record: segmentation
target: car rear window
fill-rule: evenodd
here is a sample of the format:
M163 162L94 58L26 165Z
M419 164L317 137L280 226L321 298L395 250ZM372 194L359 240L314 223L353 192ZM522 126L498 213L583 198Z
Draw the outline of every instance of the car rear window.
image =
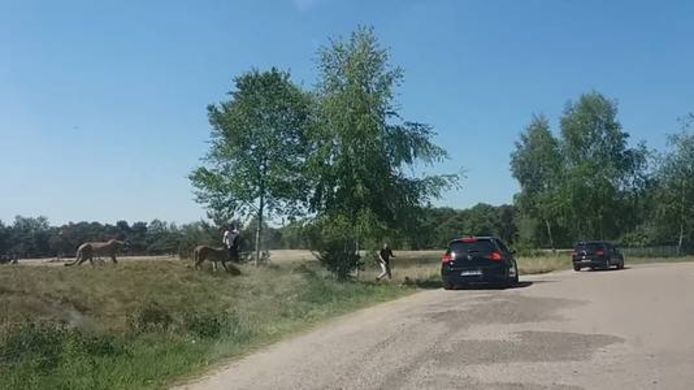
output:
M489 240L476 240L478 241L470 242L456 241L450 244L450 251L456 255L461 254L488 254L497 249L496 248L494 243Z
M603 250L605 249L605 245L601 243L588 243L586 244L580 244L575 247L575 250L578 251L594 252L598 250Z

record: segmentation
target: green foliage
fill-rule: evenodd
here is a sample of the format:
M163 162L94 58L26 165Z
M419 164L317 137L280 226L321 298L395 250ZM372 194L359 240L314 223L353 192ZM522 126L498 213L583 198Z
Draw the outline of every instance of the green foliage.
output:
M310 227L309 234L311 245L317 252L316 256L319 261L327 270L331 272L340 280L347 280L354 271L363 265L358 250L354 227L350 220L344 216L339 215L334 218L324 217L319 219Z
M69 223L61 226L50 226L45 217L31 218L18 216L14 225L6 226L0 222L0 256L16 254L21 258L62 256L67 257L74 256L77 247L84 242L93 241L104 241L113 238L127 241L130 245L127 254L136 255L173 255L177 254L188 258L194 246L201 244L217 246L221 244L221 233L219 229L204 221L181 225L155 220L149 223L139 222L130 225L125 221L118 221L115 225L92 222Z
M111 335L90 335L78 329L68 327L61 323L28 320L20 323L8 325L0 329L0 374L5 370L21 374L25 373L31 375L30 383L43 376L51 378L56 371L67 370L76 364L93 364L96 358L128 357L131 353L124 342Z
M409 230L400 233L404 236L403 243L408 243L411 249L440 249L445 247L451 239L457 238L467 235L492 235L500 238L509 244L513 244L516 240L517 231L516 222L516 211L514 207L509 205L493 206L481 203L470 208L462 210L444 207L440 208L422 208L418 210L416 226Z
M656 234L660 236L663 241L667 240L677 243L680 253L685 245L694 243L694 135L689 131L694 122L694 115L690 114L682 120L682 129L680 133L670 136L669 141L669 150L662 156L660 165L656 175L658 185L655 194L656 205L655 214L658 228Z
M355 282L338 283L319 267L311 263L303 265L304 271L295 270L298 264L285 264L261 269L245 268L243 279L192 271L181 262L156 262L124 263L117 267L69 269L62 267L22 267L22 273L10 269L0 273L0 308L18 302L25 320L17 319L17 325L4 325L14 321L5 316L16 314L12 311L0 311L0 368L0 389L104 389L169 388L176 379L196 374L214 364L243 354L273 342L288 334L303 330L322 320L368 305L408 294L415 290L392 285ZM81 308L79 315L85 319L76 326L62 326L59 317L74 306ZM138 319L137 332L129 327L128 317ZM46 305L45 312L36 302ZM36 321L39 317L51 322Z
M548 245L553 248L555 244L555 238L552 232L552 226L556 226L559 217L561 204L560 189L560 182L564 173L559 142L551 133L548 120L543 116L535 116L522 135L520 141L516 142L516 148L511 157L511 169L513 177L518 181L521 187L521 193L516 197L516 202L523 215L540 222L544 227Z
M303 164L309 153L306 134L311 122L312 102L310 96L291 82L289 74L273 68L269 71L261 72L256 70L243 74L234 80L235 90L230 93L230 100L208 107L209 120L212 127L210 149L205 159L206 165L195 170L189 177L196 190L197 201L205 205L213 215L254 215L259 222L258 227L262 229L264 217L275 214L293 215L299 212L301 204L308 197ZM255 238L256 256L259 256L262 232L258 230Z
M174 323L174 320L168 310L155 302L148 302L136 311L128 315L128 322L129 328L132 332L137 333L159 332L168 331Z
M554 138L545 117L535 117L521 137L512 156L511 168L513 175L521 184L521 192L516 198L516 202L525 222L521 233L524 239L544 246L569 245L578 239L619 239L622 235L634 230L647 219L649 204L646 200L651 183L648 173L648 153L644 145L640 144L633 148L628 145L629 134L623 130L617 118L617 103L596 92L591 92L580 96L578 100L568 104L560 121L560 138Z
M190 312L184 314L183 318L184 326L187 332L193 336L205 339L212 339L221 337L223 335L235 335L246 332L240 323L238 316L232 313L210 311Z
M646 167L646 156L643 148L629 148L627 142L630 135L623 130L617 119L617 107L616 103L595 92L581 96L577 102L569 105L561 119L562 148L566 164L564 186L561 191L566 202L563 206L563 213L567 221L572 221L575 226L574 236L582 238L617 238L622 229L626 228L619 217L620 213L628 212L627 203L623 201L633 193L639 191L642 183L640 179Z
M313 248L322 253L323 262L343 278L349 269L357 266L360 243L369 240L376 242L407 225L412 216L411 210L439 196L442 190L455 183L458 176L452 175L417 177L408 174L414 163L432 164L446 158L446 152L430 140L435 134L429 125L413 122L403 121L398 113L398 105L394 98L395 88L401 85L403 77L401 69L391 64L389 51L380 45L371 29L359 28L346 40L335 40L319 51L316 126L312 128L311 139L313 152L308 161L309 173L315 188L311 198L311 210L318 214L320 227L332 238L320 242L326 246Z

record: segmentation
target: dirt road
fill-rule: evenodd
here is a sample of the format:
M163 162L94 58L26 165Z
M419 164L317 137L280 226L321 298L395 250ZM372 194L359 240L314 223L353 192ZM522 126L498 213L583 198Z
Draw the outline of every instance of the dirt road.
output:
M524 286L508 290L462 291L431 290L340 318L312 332L278 344L235 363L185 387L191 389L447 389L693 389L694 382L694 264L679 264L638 266L620 271L586 272L564 272L525 278Z

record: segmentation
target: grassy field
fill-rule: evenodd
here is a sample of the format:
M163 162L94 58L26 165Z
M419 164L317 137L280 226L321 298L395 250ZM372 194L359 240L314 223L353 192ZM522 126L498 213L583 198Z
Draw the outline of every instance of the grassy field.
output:
M336 283L313 264L292 261L258 269L243 265L243 276L233 277L222 272L192 271L186 261L157 261L123 262L117 265L72 268L49 266L2 266L0 270L0 388L31 389L162 388L175 379L197 373L209 365L275 341L287 334L303 330L325 319L365 306L403 296L415 291L415 287L362 282Z
M410 294L418 288L439 288L440 251L420 252L396 252L392 282L374 283L378 270L373 260L367 259L366 267L352 282L338 283L323 272L307 251L275 251L271 265L258 268L242 266L243 276L233 277L222 272L193 271L187 261L163 258L125 260L116 266L110 264L69 268L53 263L35 266L0 266L0 388L45 389L162 388L176 380L198 374L211 365L233 358L315 325L326 319L363 307ZM565 255L518 259L522 274L538 273L569 268L570 264ZM628 259L627 264L640 262L693 260L692 259Z

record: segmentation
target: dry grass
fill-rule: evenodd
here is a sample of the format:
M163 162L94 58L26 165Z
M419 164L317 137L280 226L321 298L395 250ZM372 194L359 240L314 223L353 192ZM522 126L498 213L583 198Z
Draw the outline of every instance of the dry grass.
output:
M47 389L59 388L82 389L107 388L161 388L177 378L197 372L211 363L239 355L331 317L362 307L408 294L416 290L395 285L358 282L337 283L315 264L289 262L258 268L249 265L241 266L243 276L233 277L223 272L213 273L208 269L201 271L192 270L188 261L159 260L153 261L124 261L117 265L67 267L59 266L0 266L0 388ZM66 323L80 334L62 331L51 324ZM47 322L50 327L14 326L18 323ZM167 320L152 329L146 327L158 318ZM212 332L214 336L200 337L198 332ZM22 351L30 344L29 355Z
M236 278L222 272L195 271L190 268L190 262L165 258L124 258L119 265L64 267L57 263L40 266L0 266L0 388L69 388L73 389L114 388L160 388L170 384L172 380L198 372L209 365L227 358L236 357L333 316L368 305L400 297L415 291L415 287L440 288L440 251L406 252L397 250L393 265L393 281L374 283L379 270L374 257L365 255L365 268L354 282L337 283L321 269L309 251L274 251L271 266L256 268L249 265L240 266L244 274ZM570 268L570 262L566 255L518 258L521 274L539 273ZM2 329L13 323L39 320L65 323L88 337L42 328L24 328L14 336L3 336ZM150 321L141 315L151 308L171 321L171 325L143 334L133 331L133 317L140 323ZM694 257L657 259L641 258L627 259L627 264L655 262L694 261ZM8 363L4 340L12 340L24 347L14 351L14 361ZM33 345L33 355L22 355L25 345ZM214 332L214 337L201 338L197 331ZM48 353L52 365L40 366ZM48 350L45 340L50 341Z

